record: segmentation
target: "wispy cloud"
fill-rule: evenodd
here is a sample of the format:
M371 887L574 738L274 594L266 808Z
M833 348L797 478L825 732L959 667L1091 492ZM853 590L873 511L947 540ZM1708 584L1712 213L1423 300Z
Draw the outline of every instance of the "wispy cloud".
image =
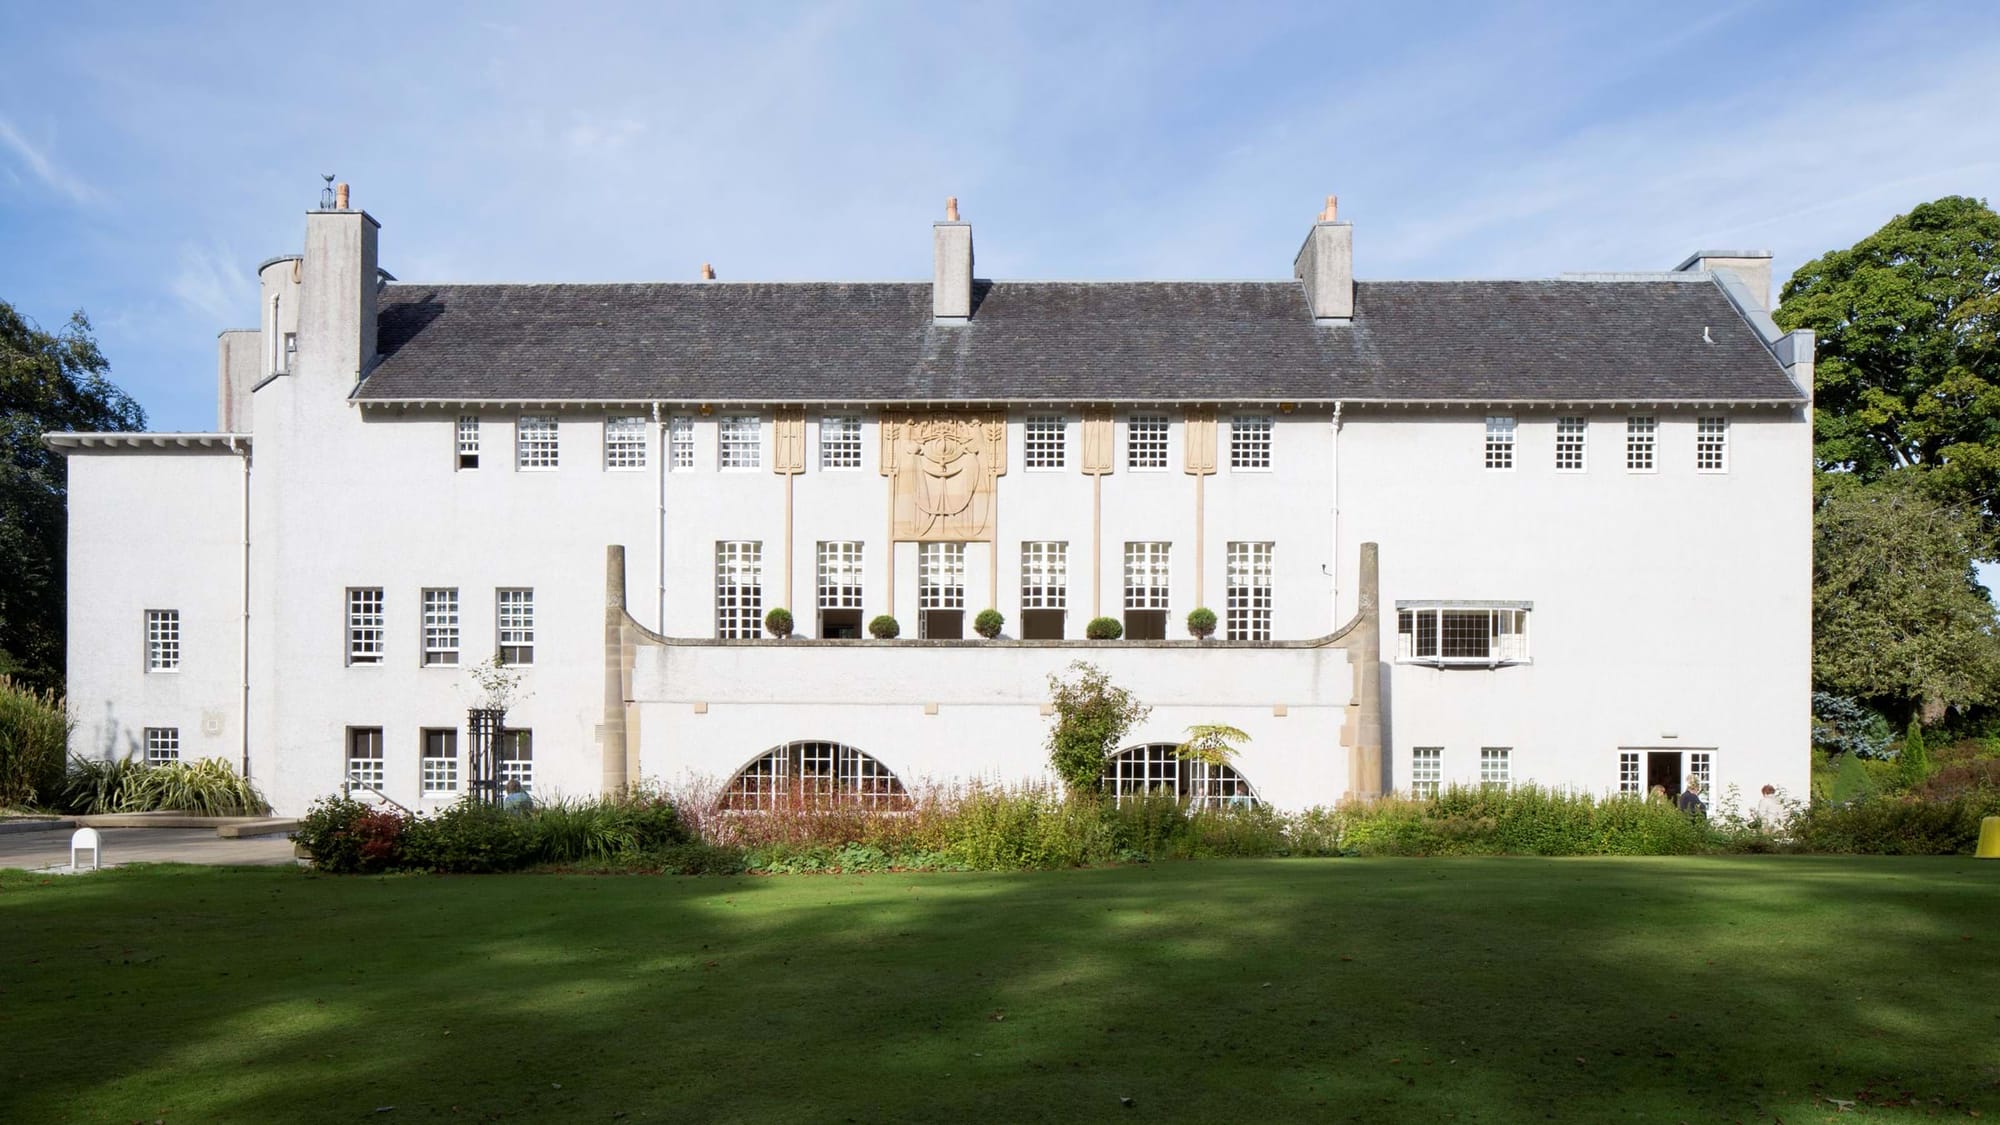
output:
M256 298L242 256L227 247L186 244L180 248L176 270L169 284L169 290L188 312L219 328L237 324L255 316Z
M64 169L42 149L33 144L5 117L0 117L0 149L12 152L15 160L44 185L80 205L93 205L102 201L103 196L97 189Z

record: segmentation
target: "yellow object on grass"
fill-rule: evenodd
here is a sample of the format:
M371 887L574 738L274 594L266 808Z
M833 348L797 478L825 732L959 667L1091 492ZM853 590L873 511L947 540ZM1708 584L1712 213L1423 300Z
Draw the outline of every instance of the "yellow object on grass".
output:
M2000 816L1983 817L1976 853L1977 858L2000 859Z

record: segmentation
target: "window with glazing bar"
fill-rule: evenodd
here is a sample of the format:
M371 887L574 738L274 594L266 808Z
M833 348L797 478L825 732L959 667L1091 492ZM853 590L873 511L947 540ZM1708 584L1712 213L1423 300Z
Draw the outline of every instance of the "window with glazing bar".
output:
M498 652L503 663L511 665L533 665L535 650L535 619L534 592L532 588L501 588L496 591L496 616Z
M605 470L643 470L647 465L647 421L642 415L607 416L604 426Z
M1655 445L1657 422L1654 416L1632 416L1627 418L1626 451L1627 470L1633 472L1651 472L1655 470Z
M1417 747L1412 750L1410 777L1410 790L1413 797L1422 798L1436 797L1442 778L1442 747Z
M695 466L694 435L694 418L686 415L671 416L668 424L669 466L673 470L692 470Z
M347 588L347 660L350 665L378 665L382 663L384 651L384 594L382 588Z
M1170 425L1168 416L1164 414L1135 414L1129 418L1127 430L1128 468L1135 471L1163 470L1168 468L1168 452Z
M1063 541L1027 541L1022 544L1021 594L1021 637L1030 640L1058 640L1064 638L1067 601L1067 543Z
M180 760L180 735L178 727L146 727L144 731L146 764L158 765L176 762Z
M1460 603L1429 605L1399 603L1398 608L1399 643L1397 660L1409 663L1467 664L1499 664L1524 662L1529 658L1528 637L1528 608L1523 605L1482 605Z
M1265 470L1272 468L1272 453L1274 421L1270 415L1235 415L1230 424L1230 465L1233 470Z
M820 541L817 546L817 604L819 612L819 637L823 639L858 639L862 636L863 584L863 544L859 541Z
M965 544L956 542L938 543L919 543L919 583L920 637L924 639L962 639L965 598Z
M1560 472L1582 472L1586 470L1587 421L1583 416L1565 416L1557 418L1555 440L1555 469Z
M1227 546L1227 570L1225 638L1231 640L1270 641L1272 633L1272 560L1273 544L1269 542L1230 542Z
M754 639L760 636L762 626L761 541L719 541L716 545L716 636L721 639Z
M480 419L477 415L458 416L456 425L455 444L457 468L461 470L478 469L480 457Z
M1055 414L1031 414L1026 418L1024 442L1024 467L1033 470L1054 470L1064 468L1066 459L1066 425L1063 417Z
M859 416L843 415L823 417L820 428L820 469L825 470L845 470L860 469L862 462L862 424Z
M1485 424L1484 467L1489 470L1508 471L1514 469L1515 430L1516 426L1514 417L1509 415L1486 416Z
M1728 422L1726 417L1716 416L1697 418L1696 465L1697 471L1709 473L1726 472L1728 467L1727 456Z
M549 415L523 415L517 421L517 468L521 470L552 470L559 466L559 438L557 417Z
M459 788L459 764L456 729L426 729L422 732L421 791L425 797L447 797L455 795Z
M719 467L726 470L758 469L761 465L761 421L756 415L728 415L721 419L719 433Z
M450 666L459 664L460 641L459 622L459 596L457 588L427 588L422 591L423 664L427 666Z
M347 780L351 785L380 791L386 780L384 761L382 727L350 727L347 732L348 738L346 769Z
M179 670L181 651L180 619L179 610L146 610L145 614L147 655L145 668L150 672L169 672Z

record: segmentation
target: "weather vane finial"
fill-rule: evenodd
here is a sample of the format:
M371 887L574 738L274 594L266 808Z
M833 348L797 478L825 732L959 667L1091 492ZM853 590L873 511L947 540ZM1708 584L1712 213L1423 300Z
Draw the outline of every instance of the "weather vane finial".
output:
M334 173L321 174L325 184L320 199L320 210L332 210L335 205L335 199L332 184L335 178Z

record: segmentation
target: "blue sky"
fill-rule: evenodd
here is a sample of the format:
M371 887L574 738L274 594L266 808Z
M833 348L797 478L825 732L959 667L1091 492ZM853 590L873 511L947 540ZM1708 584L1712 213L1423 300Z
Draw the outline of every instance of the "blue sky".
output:
M1769 247L1781 278L1821 250L1846 245L1917 202L1953 192L2000 200L2000 5L1680 4L888 4L660 6L335 3L310 5L0 4L0 296L52 328L78 307L90 313L119 380L164 430L212 428L216 331L255 323L254 265L297 248L323 172L336 172L382 225L382 264L413 281L692 279L707 260L727 279L927 278L930 223L954 193L977 230L980 274L1005 278L1283 277L1323 194L1338 191L1362 278L1545 276L1569 270L1669 268L1698 247Z

